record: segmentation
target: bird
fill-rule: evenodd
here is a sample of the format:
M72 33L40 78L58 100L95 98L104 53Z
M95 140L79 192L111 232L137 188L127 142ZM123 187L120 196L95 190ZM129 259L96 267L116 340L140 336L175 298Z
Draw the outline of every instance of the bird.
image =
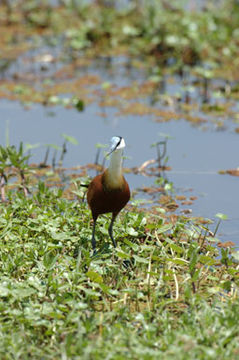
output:
M93 222L93 228L91 241L94 255L96 252L96 248L95 231L97 219L99 215L107 213L112 213L111 221L108 230L109 235L115 248L116 248L116 243L113 234L113 228L114 222L119 212L123 209L130 199L130 189L128 184L123 175L122 168L122 157L125 146L125 140L120 136L113 136L111 139L111 145L109 153L106 155L110 155L110 160L109 167L102 173L94 177L88 186L87 195L87 201L92 214Z

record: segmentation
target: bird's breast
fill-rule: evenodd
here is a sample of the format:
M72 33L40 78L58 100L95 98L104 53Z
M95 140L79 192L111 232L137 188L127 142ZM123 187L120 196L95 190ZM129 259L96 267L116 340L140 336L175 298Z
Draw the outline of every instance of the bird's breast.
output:
M125 182L126 182L122 174L111 174L107 169L102 175L102 183L103 187L105 190L106 191L123 190L125 186Z

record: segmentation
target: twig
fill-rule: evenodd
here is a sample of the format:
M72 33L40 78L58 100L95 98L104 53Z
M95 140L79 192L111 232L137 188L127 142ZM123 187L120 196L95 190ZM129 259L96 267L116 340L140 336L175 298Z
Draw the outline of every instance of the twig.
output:
M148 166L155 163L157 161L154 159L149 160L145 161L140 167L139 166L137 170L139 171L137 172L143 172L147 166Z

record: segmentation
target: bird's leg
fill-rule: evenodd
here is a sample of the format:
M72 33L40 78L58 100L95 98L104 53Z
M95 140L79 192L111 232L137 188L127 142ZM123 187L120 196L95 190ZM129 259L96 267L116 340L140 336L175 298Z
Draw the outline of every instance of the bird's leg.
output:
M95 235L96 219L94 219L93 222L92 237L91 241L93 250L93 255L95 255L96 251L96 246Z
M114 214L113 212L112 217L108 230L109 234L109 235L112 241L115 248L116 248L116 243L113 236L113 227L114 221L117 215L118 214Z

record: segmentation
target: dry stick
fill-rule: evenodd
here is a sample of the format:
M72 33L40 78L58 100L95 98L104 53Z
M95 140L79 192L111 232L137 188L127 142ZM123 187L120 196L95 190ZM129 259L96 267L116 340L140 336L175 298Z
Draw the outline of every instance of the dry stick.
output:
M139 172L143 172L147 166L155 163L157 161L154 159L150 159L152 160L148 160L143 163L143 164L138 167L137 171Z
M125 307L127 303L127 301L128 293L125 293L123 299L123 303Z

